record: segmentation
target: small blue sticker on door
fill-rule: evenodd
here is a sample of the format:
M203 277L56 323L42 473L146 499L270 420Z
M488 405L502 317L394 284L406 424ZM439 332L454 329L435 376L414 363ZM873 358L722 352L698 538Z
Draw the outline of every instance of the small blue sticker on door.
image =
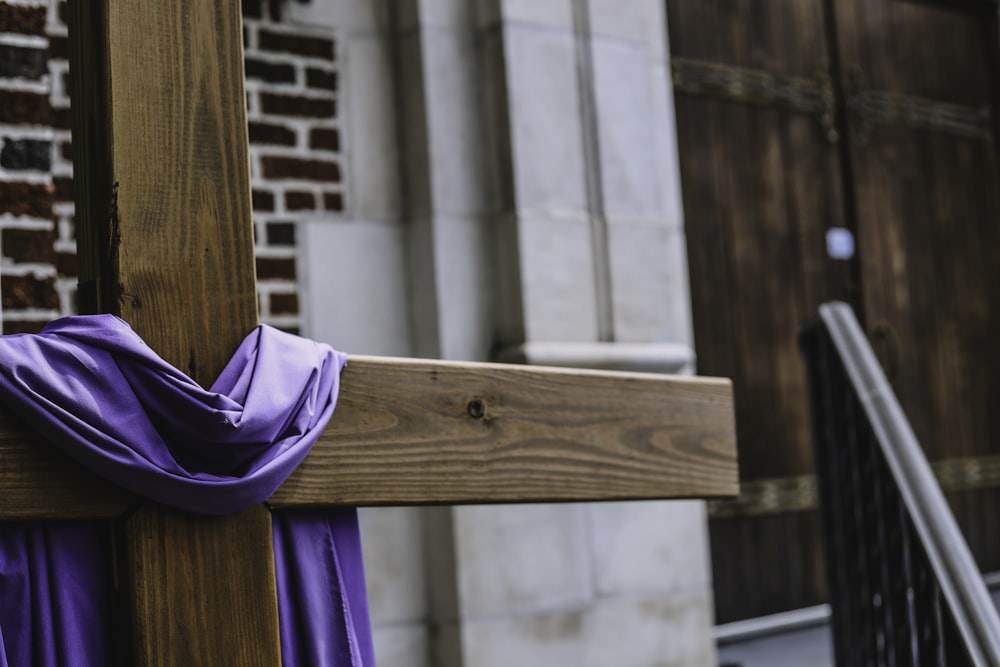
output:
M826 230L826 239L827 253L832 259L841 260L849 260L854 256L855 250L855 242L853 234L849 229L841 227L834 227Z

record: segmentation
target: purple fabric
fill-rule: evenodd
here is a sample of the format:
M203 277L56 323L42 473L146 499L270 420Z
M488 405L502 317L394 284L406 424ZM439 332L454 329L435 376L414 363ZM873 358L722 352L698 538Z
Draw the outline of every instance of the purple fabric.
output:
M262 326L248 336L208 391L155 355L123 320L110 315L62 318L51 323L38 335L0 336L0 398L66 454L110 480L146 498L192 512L219 514L234 512L266 500L304 458L333 413L346 356L324 345ZM0 525L0 665L102 665L110 663L110 559L100 523L13 524ZM356 513L350 509L274 515L275 550L285 666L374 666Z

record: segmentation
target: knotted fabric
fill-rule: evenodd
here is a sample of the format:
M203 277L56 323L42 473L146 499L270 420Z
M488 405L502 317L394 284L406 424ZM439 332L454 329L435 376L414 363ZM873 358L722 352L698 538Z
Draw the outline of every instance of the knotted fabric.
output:
M0 398L65 454L107 479L143 497L187 511L211 514L231 513L265 501L304 459L333 413L346 356L328 346L260 325L245 339L212 386L207 390L156 355L124 321L111 315L66 317L48 324L39 335L0 336ZM0 524L0 665L103 665L112 662L110 615L110 556L100 523L60 522L48 524ZM352 509L275 513L273 523L284 665L370 666L373 660L356 512Z

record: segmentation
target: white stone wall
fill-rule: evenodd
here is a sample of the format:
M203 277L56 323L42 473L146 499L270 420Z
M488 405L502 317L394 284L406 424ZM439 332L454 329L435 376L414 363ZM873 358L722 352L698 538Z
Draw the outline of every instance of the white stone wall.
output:
M504 347L533 342L691 343L687 277L662 3L657 0L315 0L287 5L294 21L335 27L340 52L345 208L341 214L307 223L300 241L300 273L304 286L304 332L350 352L487 360ZM381 667L490 667L494 665L713 665L711 588L704 506L699 501L444 508L394 508L362 511L362 520L376 648Z

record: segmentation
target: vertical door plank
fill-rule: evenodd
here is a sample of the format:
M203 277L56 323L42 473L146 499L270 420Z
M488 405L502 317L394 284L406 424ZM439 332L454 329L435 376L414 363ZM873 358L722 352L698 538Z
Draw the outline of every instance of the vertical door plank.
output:
M72 15L75 143L86 149L75 151L81 264L81 308L120 314L163 357L207 387L246 334L257 324L240 8L239 1L76 0ZM274 665L281 662L269 514L263 506L229 518L200 518L145 503L122 526L123 572L129 575L126 611L134 616L134 664L178 665Z
M997 162L998 75L996 7L966 3L908 3L897 0L864 1L833 3L838 25L838 53L849 79L844 84L849 96L876 95L904 101L912 118L914 108L976 114L988 110L995 136L976 136L944 125L907 121L906 114L864 122L853 116L849 141L854 171L865 320L869 334L919 440L932 461L994 456L1000 428L992 417L1000 374L1000 353L994 342L1000 319L996 307L996 286L1000 284L1000 233L995 222L1000 214L1000 167ZM1000 550L993 519L1000 490L993 488L949 494L949 500L982 570L1000 568Z
M825 299L848 296L849 262L833 260L826 254L825 233L829 227L847 227L837 146L829 142L818 114L794 110L777 98L740 99L738 95L708 94L680 84L675 94L696 349L700 373L734 378L741 479L752 489L755 483L776 485L812 472L805 386L795 335L798 327ZM667 8L672 58L712 64L714 75L737 76L748 71L774 76L774 81L811 79L817 87L830 58L821 2L786 3L733 0L692 3L668 0ZM798 537L815 515L784 512L778 515L713 517L711 528L717 619L724 622L821 602L823 574L810 565L818 558L818 543Z

